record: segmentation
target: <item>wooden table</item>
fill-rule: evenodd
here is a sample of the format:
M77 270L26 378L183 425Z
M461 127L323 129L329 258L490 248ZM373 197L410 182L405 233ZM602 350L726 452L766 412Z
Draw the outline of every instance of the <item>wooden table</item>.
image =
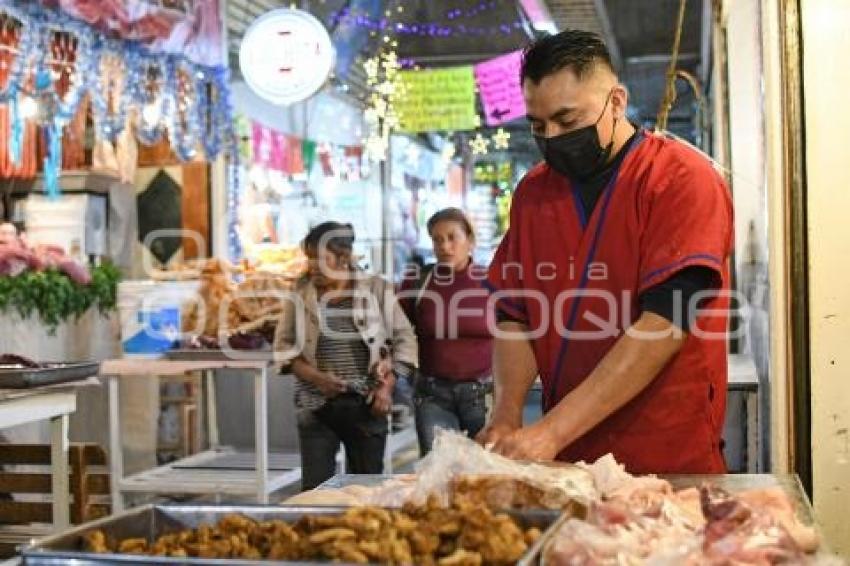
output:
M104 361L101 366L101 375L107 380L109 416L109 454L113 511L122 511L125 505L123 497L126 492L172 494L215 494L254 495L257 503L268 504L270 493L299 481L301 477L300 461L293 455L278 455L270 461L268 431L268 400L267 387L270 363L267 359L245 360L217 359L191 361L127 358ZM120 419L119 380L141 375L179 375L193 371L204 371L210 450L124 478ZM221 369L249 370L254 372L254 399L255 453L239 453L229 448L219 446L218 432L215 415L214 371ZM253 469L246 465L246 457L254 462ZM236 467L228 467L227 462L236 462Z
M67 529L70 523L68 462L69 444L69 415L76 410L76 392L74 387L66 385L62 386L51 386L28 389L0 390L0 429L47 420L50 420L51 436L52 513L54 530L61 531Z

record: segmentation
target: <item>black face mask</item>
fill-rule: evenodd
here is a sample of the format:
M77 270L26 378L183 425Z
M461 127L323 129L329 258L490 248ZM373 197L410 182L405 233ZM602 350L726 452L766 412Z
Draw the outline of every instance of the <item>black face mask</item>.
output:
M601 113L594 124L560 135L547 138L535 135L535 140L545 160L550 167L568 178L580 181L587 181L603 170L610 156L613 146L613 129L611 142L603 148L600 143L596 126L603 116L610 97L610 92ZM616 128L617 121L615 117L613 128Z

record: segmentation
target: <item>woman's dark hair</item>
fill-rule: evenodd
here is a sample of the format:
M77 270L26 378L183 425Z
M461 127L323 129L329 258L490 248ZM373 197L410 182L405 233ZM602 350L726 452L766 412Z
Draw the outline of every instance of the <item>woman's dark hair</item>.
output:
M569 67L579 79L584 78L593 67L600 64L608 68L611 72L615 73L608 49L599 34L581 30L565 30L557 34L546 36L533 42L526 47L523 53L520 78L523 83L527 78L537 85L543 78Z
M455 222L461 225L469 239L474 242L475 240L475 234L471 223L464 212L460 208L450 207L441 210L432 215L427 222L427 230L430 235L434 228L438 223L446 221Z
M326 221L316 226L309 231L302 242L302 249L306 252L309 250L316 250L323 246L335 254L339 255L352 253L355 236L353 226L349 223L345 224L333 221Z

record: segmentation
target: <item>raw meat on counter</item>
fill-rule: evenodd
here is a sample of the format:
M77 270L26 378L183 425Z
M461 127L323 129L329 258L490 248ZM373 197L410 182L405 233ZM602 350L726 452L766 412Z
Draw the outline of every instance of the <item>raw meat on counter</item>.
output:
M709 484L676 491L668 481L654 476L632 476L610 454L591 464L541 464L508 460L481 447L461 434L440 430L431 453L418 465L416 474L396 477L374 487L350 486L334 489L317 489L291 498L287 503L319 505L377 505L394 508L439 493L444 504L481 504L498 509L550 508L564 510L562 523L547 541L544 552L545 564L570 566L601 565L697 565L840 564L833 558L813 554L819 549L819 538L813 527L801 523L787 493L780 488L753 489L731 494Z
M819 548L819 538L813 528L801 523L788 496L781 488L755 489L733 494L711 485L677 491L666 481L655 477L635 477L628 474L609 455L589 467L594 474L600 491L598 500L592 503L584 520L568 519L553 536L546 551L547 564L569 566L639 564L729 565L734 564L815 564L812 554Z
M39 363L20 355L7 353L0 355L0 366L10 366L21 367L29 369L39 369L45 367L44 364Z

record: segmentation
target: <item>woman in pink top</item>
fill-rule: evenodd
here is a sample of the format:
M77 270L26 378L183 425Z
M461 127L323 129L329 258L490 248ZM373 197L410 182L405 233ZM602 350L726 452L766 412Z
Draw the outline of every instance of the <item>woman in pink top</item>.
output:
M486 267L474 265L471 255L475 240L471 223L460 209L448 208L435 213L427 223L437 261L406 277L401 287L400 302L414 327L418 338L420 369L414 385L414 398L416 425L422 455L428 454L433 442L435 428L461 430L473 438L484 425L486 418L486 395L491 389L492 341L487 304L488 294L482 283L486 274Z

